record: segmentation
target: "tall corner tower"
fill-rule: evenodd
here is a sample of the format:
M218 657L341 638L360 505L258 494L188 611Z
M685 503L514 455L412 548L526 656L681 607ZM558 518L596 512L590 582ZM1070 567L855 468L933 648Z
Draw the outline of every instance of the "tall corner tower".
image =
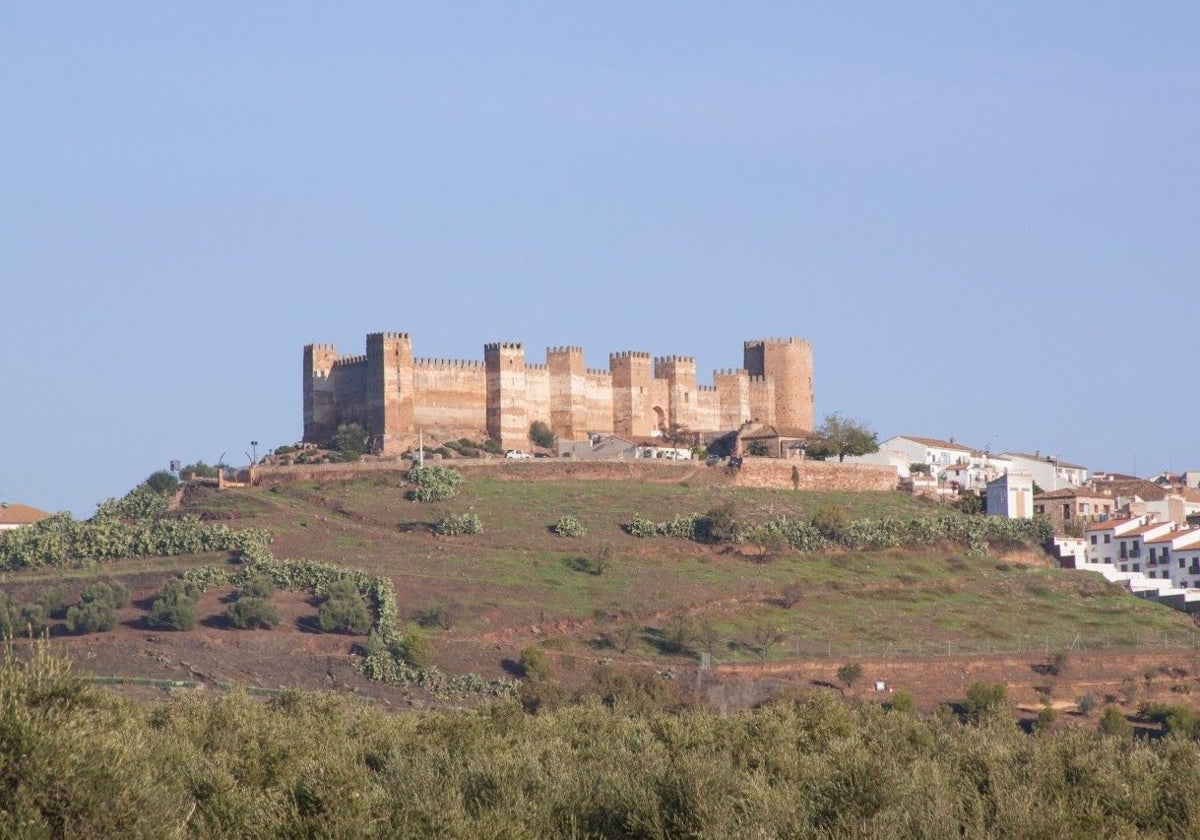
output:
M308 344L303 347L303 442L323 445L334 435L337 425L337 414L335 388L332 379L332 369L339 356L334 344Z
M745 341L744 349L744 366L751 375L766 377L774 382L775 424L789 430L813 430L815 421L812 354L810 342L792 337Z
M613 426L615 434L645 437L650 435L660 424L665 425L666 418L653 417L651 354L643 351L623 351L610 354L610 370L612 381L613 407Z

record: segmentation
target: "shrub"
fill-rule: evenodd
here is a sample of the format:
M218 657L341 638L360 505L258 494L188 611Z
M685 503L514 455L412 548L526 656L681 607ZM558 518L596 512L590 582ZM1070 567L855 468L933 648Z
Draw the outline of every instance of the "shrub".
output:
M910 714L916 711L915 701L910 692L901 688L892 694L890 702L887 704L890 711L901 713Z
M128 588L116 581L103 581L89 585L82 591L80 599L82 603L103 602L110 604L113 608L119 608L124 606L128 603L130 594Z
M1180 705L1147 702L1142 704L1138 711L1141 716L1151 721L1161 724L1166 734L1174 734L1187 738L1192 738L1196 736L1198 723L1196 715L1190 708Z
M440 535L446 536L477 535L482 533L482 524L478 516L471 511L457 516L449 516L442 519L435 528L436 532Z
M457 605L448 601L443 600L436 603L419 611L416 617L417 624L421 627L439 627L444 630L452 629L457 610Z
M1097 704L1096 698L1090 693L1087 693L1078 698L1076 704L1078 712L1086 717L1090 717Z
M0 596L0 640L7 638L26 635L34 637L44 632L46 625L46 612L42 605L37 604L18 606L6 592Z
M357 635L366 634L371 628L371 617L360 595L355 591L353 596L334 595L326 599L319 608L318 621L320 628L325 632L353 634Z
M1121 712L1115 706L1107 706L1101 716L1098 727L1099 731L1106 736L1116 737L1125 740L1131 739L1133 734L1132 726Z
M407 480L417 486L406 494L410 500L421 502L431 502L447 500L453 497L462 479L461 474L452 468L442 467L427 467L415 466L406 473Z
M115 628L118 622L116 611L113 605L106 601L98 601L84 602L70 608L66 615L66 626L68 631L74 634L85 634L110 631Z
M550 528L551 532L560 537L567 538L577 538L586 535L586 530L573 515L565 514L559 516L555 523Z
M653 521L635 513L631 522L627 527L628 533L632 536L639 538L651 538L658 534L657 526Z
M269 629L277 625L280 619L275 607L266 599L261 597L243 597L228 606L226 613L229 622L235 627L242 629L262 628Z
M159 470L153 473L146 479L144 483L149 489L155 493L168 495L173 493L179 488L179 481L171 472Z
M64 618L67 607L68 593L67 587L60 585L56 585L44 589L38 597L37 603L42 609L47 618Z
M810 523L824 538L832 542L841 542L845 537L849 521L845 510L836 506L823 506L813 514Z
M1006 696L1006 687L1002 684L989 684L981 682L975 682L969 688L962 705L965 718L969 723L980 724L998 719L1004 707Z
M543 448L550 448L554 446L555 440L555 436L550 426L543 421L538 420L531 423L529 431L529 438L535 446Z
M493 439L487 439L482 445L482 449L486 452L493 455L504 455L505 451L499 442Z
M358 461L367 450L367 435L362 426L356 423L340 424L329 444L329 448L337 453L346 461Z
M738 516L736 504L731 500L727 500L716 505L697 521L697 539L703 542L714 543L734 542L741 538L743 525Z
M274 584L269 576L265 575L257 575L249 580L238 589L237 596L238 599L252 598L261 599L268 599L274 594L275 588Z
M1047 667L1047 671L1054 676L1060 676L1066 673L1069 663L1069 655L1064 651L1056 651L1051 657Z
M1044 733L1049 731L1057 719L1058 715L1057 710L1050 706L1040 709L1032 725L1032 730L1036 733Z
M524 649L519 656L518 662L525 677L534 680L549 680L553 675L553 669L543 650L535 646L531 646Z
M415 627L411 627L399 638L397 654L411 666L419 668L428 668L434 663L431 649L428 639L420 629Z
M182 467L180 471L180 477L185 481L194 478L216 478L218 475L218 468L214 466L209 466L202 459L192 464ZM294 451L294 447L282 446L275 450L276 455Z
M196 603L200 594L199 588L192 582L177 578L170 581L152 604L146 619L147 625L154 629L177 630L191 630L196 622Z

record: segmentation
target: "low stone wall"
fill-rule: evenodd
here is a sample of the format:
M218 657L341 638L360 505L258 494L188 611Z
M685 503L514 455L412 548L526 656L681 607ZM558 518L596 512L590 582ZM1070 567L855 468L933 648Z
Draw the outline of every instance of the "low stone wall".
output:
M746 457L740 470L730 470L723 464L707 466L700 462L677 462L662 460L612 461L573 461L569 459L534 459L525 461L460 459L427 460L426 464L456 468L466 477L483 476L513 480L622 480L659 483L681 483L809 490L890 491L896 488L896 475L893 467L805 460ZM370 475L408 472L412 465L410 461L389 459L340 464L277 466L256 466L253 471L252 484L266 486L301 481L341 481Z
M738 486L826 491L839 490L863 492L868 491L891 491L896 489L896 471L892 466L791 459L779 459L760 457L745 457L741 468L737 471L733 483Z

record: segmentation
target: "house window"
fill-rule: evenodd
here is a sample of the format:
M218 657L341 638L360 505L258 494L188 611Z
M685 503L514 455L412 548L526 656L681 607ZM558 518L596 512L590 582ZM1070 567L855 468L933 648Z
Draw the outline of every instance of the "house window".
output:
M1064 503L1062 506L1062 519L1067 520L1071 518L1071 512L1069 503Z
M1087 515L1089 512L1089 503L1080 503L1080 513L1083 515Z
M1186 560L1182 557L1177 558L1177 567L1181 569L1185 568Z
M1104 543L1106 544L1110 544L1112 535L1107 533L1104 536Z
M1136 573L1141 571L1141 565L1137 563L1133 563L1135 564L1132 564L1132 571Z
M1097 543L1097 537L1094 533L1090 537L1090 541L1092 545L1096 545Z
M1128 564L1121 564L1119 569L1123 572L1128 572Z

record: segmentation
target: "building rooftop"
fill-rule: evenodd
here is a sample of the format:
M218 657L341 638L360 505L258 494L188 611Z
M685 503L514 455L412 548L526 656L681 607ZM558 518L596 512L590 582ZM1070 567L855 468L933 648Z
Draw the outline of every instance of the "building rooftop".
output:
M1080 470L1088 470L1084 466L1068 462L1060 458L1033 453L1005 452L1002 456L1009 459L1016 458L1053 464L1060 468Z
M17 503L0 504L0 527L31 525L49 517L50 514L32 507Z
M968 453L975 451L972 447L957 443L953 441L949 441L933 438L922 437L902 434L895 436L933 448L948 449L962 451Z

